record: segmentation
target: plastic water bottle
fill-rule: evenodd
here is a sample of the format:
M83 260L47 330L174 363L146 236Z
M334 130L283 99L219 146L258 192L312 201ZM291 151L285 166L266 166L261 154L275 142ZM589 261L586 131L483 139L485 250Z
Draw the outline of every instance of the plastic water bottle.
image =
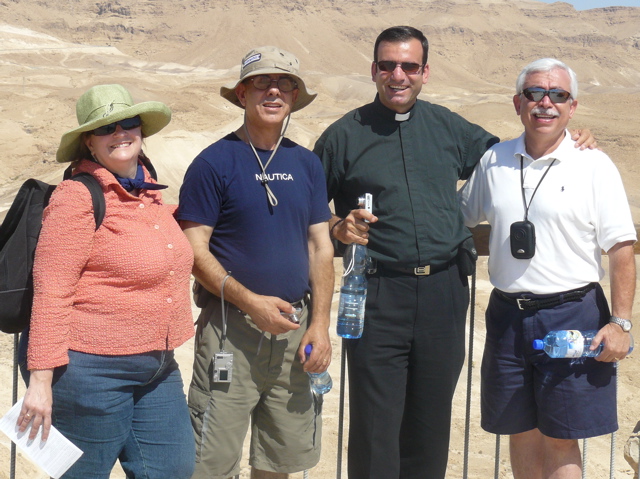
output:
M595 357L601 353L604 347L604 343L602 343L593 351L589 349L592 341L598 332L597 330L588 330L584 331L572 330L561 330L557 331L551 331L546 335L544 339L535 339L532 347L536 350L544 350L550 357L555 358ZM631 337L631 343L629 353L633 351L633 337Z
M337 320L337 334L344 338L353 339L360 338L363 332L367 287L366 269L367 249L365 245L357 244L354 243L348 246L343 258L345 275L344 273L340 290L340 299Z
M312 391L316 393L321 395L326 393L330 391L333 384L332 379L328 371L325 371L321 373L313 373L309 372L307 373L310 379L310 386ZM305 348L305 354L308 359L310 355L312 350L312 345L308 344Z

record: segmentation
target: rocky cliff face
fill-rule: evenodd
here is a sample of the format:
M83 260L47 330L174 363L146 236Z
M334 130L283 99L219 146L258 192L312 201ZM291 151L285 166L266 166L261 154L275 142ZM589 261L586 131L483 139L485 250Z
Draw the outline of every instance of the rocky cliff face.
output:
M148 60L220 67L233 66L247 49L261 43L275 43L297 50L306 69L342 74L365 70L371 57L371 45L378 32L392 24L409 24L424 30L431 42L433 55L445 67L459 66L482 81L501 81L501 68L487 69L487 64L503 63L511 72L526 58L537 56L553 56L588 60L599 65L606 62L611 69L610 74L598 79L598 83L630 85L640 81L640 77L629 79L618 70L634 69L640 60L640 9L619 7L579 11L566 3L545 4L531 0L409 0L402 2L402 8L388 0L275 0L267 2L262 0L190 0L178 1L157 0L119 1L70 0L63 2L48 0L5 0L0 3L0 17L9 24L32 29L72 42L94 45L111 45L128 54Z
M158 99L167 102L175 113L171 124L161 137L170 140L158 152L161 160L173 161L169 155L189 158L208 136L218 137L238 125L239 114L216 94L220 86L238 75L238 63L245 52L256 45L275 44L296 53L311 87L319 92L318 100L294 117L289 134L303 145L310 147L325 127L345 112L371 99L376 92L370 77L373 42L380 31L392 25L407 24L421 28L429 38L431 75L422 97L447 106L502 137L511 138L522 130L511 104L515 77L525 63L548 55L565 61L578 73L581 95L574 126L591 128L611 156L623 167L631 198L640 209L640 193L634 197L640 175L635 159L640 145L640 114L635 106L640 88L640 8L612 8L578 11L566 3L547 4L531 0L406 0L401 3L388 0L145 0L126 2L121 0L0 0L0 152L0 196L11 193L24 177L58 174L54 156L61 133L75 125L74 103L80 93L98 82L120 82L129 87L137 100ZM170 173L179 184L181 172Z

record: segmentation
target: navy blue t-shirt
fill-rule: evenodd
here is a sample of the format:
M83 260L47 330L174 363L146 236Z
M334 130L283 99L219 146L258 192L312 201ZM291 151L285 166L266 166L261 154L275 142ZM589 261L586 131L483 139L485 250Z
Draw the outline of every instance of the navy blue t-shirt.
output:
M225 269L232 272L232 276L250 290L258 294L276 296L290 302L297 301L310 291L309 276L308 227L326 221L331 217L327 202L326 183L320 159L312 152L285 138L267 169L270 188L278 200L278 206L270 206L265 188L261 183L261 169L250 147L232 133L200 152L188 168L180 193L178 218L213 227L214 231L210 240L210 250ZM267 163L271 151L257 150L263 164Z

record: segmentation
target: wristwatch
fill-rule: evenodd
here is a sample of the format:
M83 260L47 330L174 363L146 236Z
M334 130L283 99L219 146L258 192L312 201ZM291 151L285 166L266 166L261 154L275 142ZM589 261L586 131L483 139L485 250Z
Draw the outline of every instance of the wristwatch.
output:
M615 316L611 316L610 321L608 322L616 324L620 326L624 332L628 332L632 329L632 325L631 321Z

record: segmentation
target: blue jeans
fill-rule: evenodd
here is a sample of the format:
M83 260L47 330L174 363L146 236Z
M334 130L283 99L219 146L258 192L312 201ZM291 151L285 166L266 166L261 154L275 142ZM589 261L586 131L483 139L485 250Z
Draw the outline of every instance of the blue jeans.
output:
M53 425L85 453L62 478L67 479L108 479L117 458L129 479L186 479L192 477L195 461L195 445L181 376L172 351L154 351L137 355L103 356L69 351L70 364L55 369L53 389Z

